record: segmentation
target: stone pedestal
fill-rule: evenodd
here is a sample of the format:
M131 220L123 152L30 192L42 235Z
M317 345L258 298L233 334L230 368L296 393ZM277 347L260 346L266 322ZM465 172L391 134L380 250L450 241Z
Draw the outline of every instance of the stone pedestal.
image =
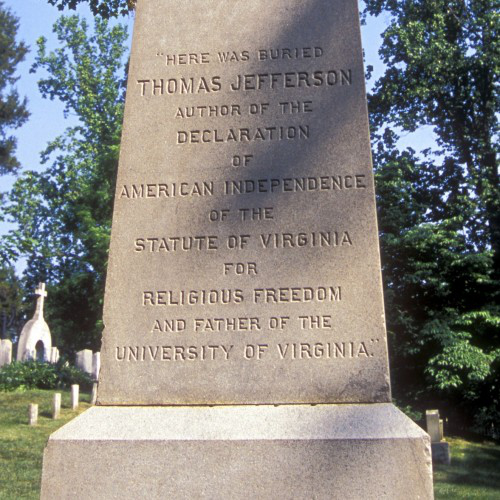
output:
M371 499L432 498L432 470L429 437L422 430L391 404L365 405L323 405L204 407L93 407L52 435L45 451L41 500L56 499L195 499L199 498L216 499Z

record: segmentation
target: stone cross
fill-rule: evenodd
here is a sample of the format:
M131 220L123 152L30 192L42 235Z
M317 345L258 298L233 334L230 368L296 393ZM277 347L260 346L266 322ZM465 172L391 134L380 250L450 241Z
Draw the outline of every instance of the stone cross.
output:
M35 295L39 296L38 297L37 301L35 314L34 318L43 318L44 299L47 297L47 291L46 293L45 283L39 283L38 287L35 291Z

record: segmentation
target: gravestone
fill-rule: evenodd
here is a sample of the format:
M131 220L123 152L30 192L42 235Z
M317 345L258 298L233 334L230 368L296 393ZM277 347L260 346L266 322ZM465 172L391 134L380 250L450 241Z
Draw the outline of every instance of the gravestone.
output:
M417 498L433 498L429 437L391 404L372 169L357 4L355 0L287 0L236 2L229 0L143 0L138 2L116 193L105 302L98 404L51 436L44 457L42 498L113 498L118 491L121 498L404 498L410 492Z
M12 361L12 342L8 339L1 339L0 342L0 367L11 363Z
M439 410L426 410L426 428L431 440L432 463L450 465L451 463L451 455L449 443L444 440L443 420L439 418Z
M100 352L97 352L93 354L92 373L92 378L93 376L94 380L98 380L99 379L100 367L101 363L100 356Z
M78 384L74 384L72 385L71 386L71 404L72 410L76 410L78 408L79 404L79 386Z
M438 410L426 410L426 424L427 432L429 435L432 443L439 442L441 441L440 423L439 412Z
M88 349L83 350L76 353L76 366L81 370L92 376L93 370L93 355L92 350Z
M28 425L33 426L37 425L38 421L38 411L39 407L38 404L30 404L28 407Z
M54 420L60 418L61 406L61 402L62 394L60 393L55 393L53 397L52 413L52 417Z
M35 291L37 298L36 308L33 318L26 323L21 333L17 349L17 361L24 361L34 359L40 361L50 361L52 342L50 330L44 318L44 301L47 296L47 292L45 288L45 283L40 283Z

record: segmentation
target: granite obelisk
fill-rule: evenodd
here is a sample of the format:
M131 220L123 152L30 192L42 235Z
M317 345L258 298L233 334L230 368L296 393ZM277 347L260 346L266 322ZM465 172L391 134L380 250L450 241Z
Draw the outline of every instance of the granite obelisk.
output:
M131 59L106 289L98 405L53 435L45 452L41 498L115 498L302 498L400 498L410 493L417 498L432 498L432 474L428 436L391 404L390 387L373 182L357 2L353 0L255 0L248 2L229 0L139 0ZM84 491L84 478L92 477L93 496Z

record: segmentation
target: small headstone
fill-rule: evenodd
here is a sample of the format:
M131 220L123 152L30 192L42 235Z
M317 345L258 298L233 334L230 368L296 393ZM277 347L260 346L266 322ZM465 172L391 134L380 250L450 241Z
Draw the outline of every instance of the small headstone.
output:
M6 339L2 339L0 342L0 367L11 363L12 361L12 343L10 340Z
M450 465L451 461L450 447L448 442L444 441L443 420L439 418L439 410L426 410L426 420L427 432L431 439L432 461L436 464L441 464Z
M75 384L71 386L71 406L73 410L77 409L79 405L79 385Z
M426 421L427 433L429 434L432 443L439 442L441 441L440 435L439 412L438 410L426 410Z
M100 352L97 352L93 354L93 359L92 375L94 379L94 380L98 380L99 376L101 362L100 355L101 357Z
M53 419L57 419L60 417L61 405L61 393L55 393L53 398L52 417Z
M30 426L33 426L37 424L38 418L38 404L30 404L28 408L28 422Z
M93 370L93 354L90 349L86 349L81 351L77 352L76 361L76 366L81 370L92 376Z
M95 405L97 400L97 392L98 384L96 383L94 383L92 388L90 404L93 405Z

